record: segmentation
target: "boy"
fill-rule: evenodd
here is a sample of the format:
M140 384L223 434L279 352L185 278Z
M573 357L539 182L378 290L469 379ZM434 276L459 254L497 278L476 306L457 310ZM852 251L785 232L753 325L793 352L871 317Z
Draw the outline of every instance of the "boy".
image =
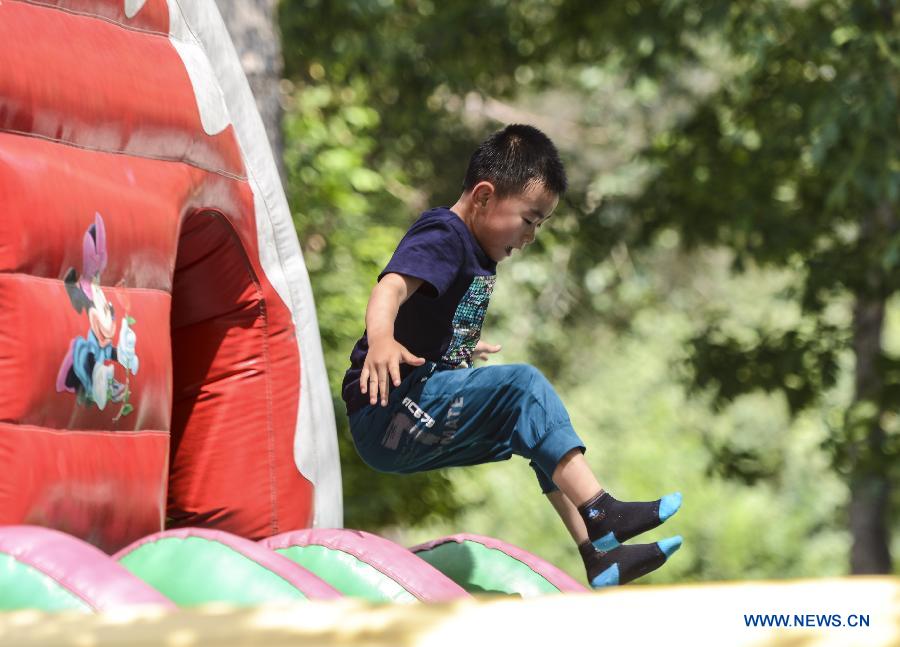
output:
M342 388L356 450L367 464L379 471L402 473L504 460L515 454L528 458L542 488L577 544L584 562L589 583L595 587L622 584L655 570L681 545L681 537L673 537L651 544L623 545L625 541L662 523L679 509L682 495L675 493L653 502L619 502L602 489L583 457L585 447L573 429L564 406L547 380L532 366L518 365L469 368L474 356L481 358L500 349L480 341L480 331L496 276L496 264L533 241L538 228L549 219L568 183L555 146L542 132L528 125L511 125L487 138L473 154L465 177L463 194L452 208L436 208L422 214L405 235L372 292L366 312L366 330L354 348Z

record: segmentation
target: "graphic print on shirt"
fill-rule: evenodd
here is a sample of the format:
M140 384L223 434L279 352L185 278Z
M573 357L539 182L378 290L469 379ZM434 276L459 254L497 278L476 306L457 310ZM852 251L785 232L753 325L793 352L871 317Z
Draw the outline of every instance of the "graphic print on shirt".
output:
M448 349L441 360L452 366L469 365L475 347L480 338L481 329L489 302L496 280L496 274L487 276L476 276L458 305L453 318L453 335Z

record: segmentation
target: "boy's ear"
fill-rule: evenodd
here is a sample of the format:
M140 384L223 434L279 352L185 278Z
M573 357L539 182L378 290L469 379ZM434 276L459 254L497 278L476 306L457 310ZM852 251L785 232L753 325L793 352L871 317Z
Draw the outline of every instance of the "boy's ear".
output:
M473 200L478 207L486 207L488 201L495 195L496 191L494 185L488 181L482 181L473 186L472 193Z

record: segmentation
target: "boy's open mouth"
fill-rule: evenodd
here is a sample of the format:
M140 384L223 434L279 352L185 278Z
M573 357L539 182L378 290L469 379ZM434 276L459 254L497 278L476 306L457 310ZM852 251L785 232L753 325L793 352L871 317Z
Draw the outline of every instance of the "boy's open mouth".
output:
M511 246L507 246L506 249L506 255L509 256L511 255L512 251L514 248Z

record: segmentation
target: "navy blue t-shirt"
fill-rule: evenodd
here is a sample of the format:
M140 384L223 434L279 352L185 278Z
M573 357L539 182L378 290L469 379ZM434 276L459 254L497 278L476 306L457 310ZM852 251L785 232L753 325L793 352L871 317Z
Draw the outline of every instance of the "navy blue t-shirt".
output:
M470 364L473 351L480 337L481 328L496 278L496 262L488 257L461 219L447 207L439 207L422 213L401 240L391 259L378 278L392 272L424 280L422 286L400 307L394 326L394 338L418 357L454 368ZM360 392L359 377L369 348L365 331L350 355L351 365L344 377L342 393L349 415L368 404L369 396ZM401 363L401 377L405 378L414 367Z

